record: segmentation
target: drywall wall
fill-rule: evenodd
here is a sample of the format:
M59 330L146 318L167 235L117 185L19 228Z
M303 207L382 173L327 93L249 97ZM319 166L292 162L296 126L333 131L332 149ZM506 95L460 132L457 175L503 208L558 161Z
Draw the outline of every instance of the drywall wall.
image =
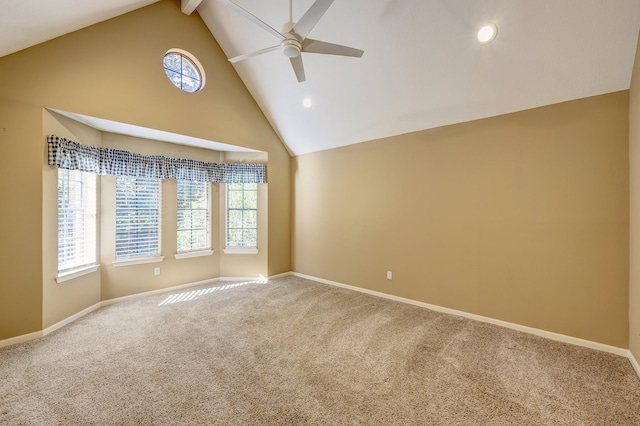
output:
M628 91L601 96L299 156L291 164L294 182L293 267L296 272L527 326L624 348L628 345L628 206ZM394 272L392 281L386 280L386 270Z
M196 12L188 16L180 12L180 1L166 0L1 58L0 67L0 129L6 129L2 134L2 181L0 195L5 202L16 202L23 211L0 211L2 241L14 241L13 245L0 247L0 292L0 340L40 330L42 325L43 261L42 161L45 144L41 108L47 107L260 150L269 153L268 274L290 271L290 156ZM171 48L181 48L195 55L207 72L207 83L203 90L192 94L183 92L172 86L166 77L162 65L163 54ZM20 178L20 189L12 184Z
M630 173L630 276L629 299L629 348L636 360L640 362L640 45L636 54L630 90L629 111L629 151Z

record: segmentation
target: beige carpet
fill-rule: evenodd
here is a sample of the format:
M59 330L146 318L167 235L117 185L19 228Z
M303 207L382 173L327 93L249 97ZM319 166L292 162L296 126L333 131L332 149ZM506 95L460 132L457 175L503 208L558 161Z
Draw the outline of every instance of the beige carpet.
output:
M284 277L265 284L224 285L187 290L203 290L170 298L168 293L102 308L42 339L0 349L0 424L5 425L351 425L640 425L640 381L626 358L552 341L487 324L292 277Z

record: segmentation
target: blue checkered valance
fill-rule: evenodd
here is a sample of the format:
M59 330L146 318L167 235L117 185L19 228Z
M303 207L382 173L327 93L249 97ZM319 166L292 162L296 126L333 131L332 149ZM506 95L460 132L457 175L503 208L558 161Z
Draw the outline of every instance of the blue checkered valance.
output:
M144 155L121 150L83 145L54 135L48 135L48 165L55 166L65 169L86 171L100 175L131 176L204 182L223 183L266 183L266 164L243 164L212 163L195 160L178 158L172 158L159 155Z

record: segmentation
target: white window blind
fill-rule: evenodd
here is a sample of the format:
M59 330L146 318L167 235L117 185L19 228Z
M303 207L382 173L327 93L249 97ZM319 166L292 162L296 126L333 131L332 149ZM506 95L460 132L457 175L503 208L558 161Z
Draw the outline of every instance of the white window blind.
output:
M179 181L177 183L177 252L184 252L210 249L211 245L210 230L210 196L209 183L205 182Z
M161 183L159 179L139 177L116 177L116 259L136 257L160 256L160 224L161 202Z
M257 183L233 183L227 184L227 188L226 247L257 247Z
M94 264L96 264L96 175L91 173L61 169L58 169L58 272L64 272Z

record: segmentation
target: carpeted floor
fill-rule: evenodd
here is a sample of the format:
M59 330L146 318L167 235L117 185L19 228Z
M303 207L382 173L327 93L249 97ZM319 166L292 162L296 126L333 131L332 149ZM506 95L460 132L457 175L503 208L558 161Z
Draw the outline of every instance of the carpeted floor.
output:
M640 382L627 358L547 340L507 329L293 277L283 277L266 283L230 284L188 289L180 297L164 294L104 307L41 339L0 349L0 425L15 425L447 425L640 425Z

